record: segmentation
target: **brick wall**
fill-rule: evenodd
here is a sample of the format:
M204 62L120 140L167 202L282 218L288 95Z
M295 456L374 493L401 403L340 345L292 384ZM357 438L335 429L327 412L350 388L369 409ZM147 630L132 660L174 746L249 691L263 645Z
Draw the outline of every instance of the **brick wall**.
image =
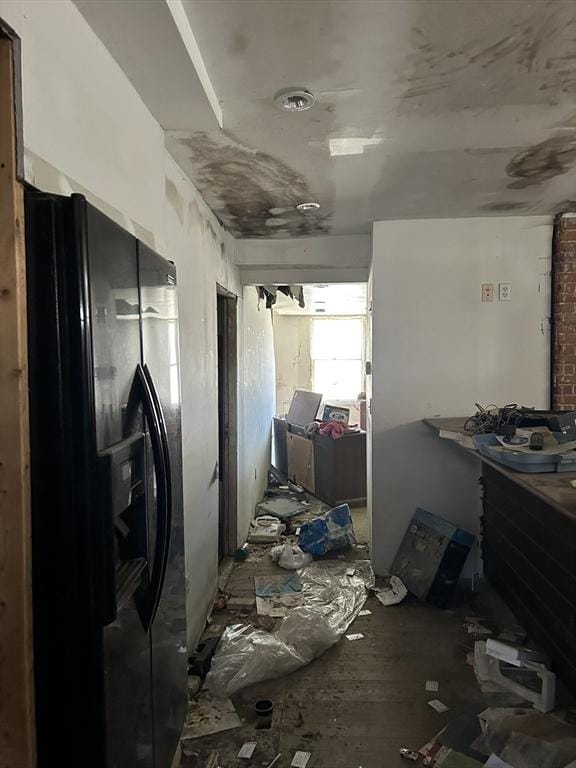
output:
M562 410L576 410L576 213L557 215L554 226L552 265L552 408Z

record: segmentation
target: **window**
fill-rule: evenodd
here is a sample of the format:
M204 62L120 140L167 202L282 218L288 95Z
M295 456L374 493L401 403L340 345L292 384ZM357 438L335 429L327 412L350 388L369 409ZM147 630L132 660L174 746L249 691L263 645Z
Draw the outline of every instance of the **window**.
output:
M311 349L313 384L314 391L323 394L325 399L338 400L355 400L363 388L362 364L363 352L363 322L361 318L348 318L334 319L314 318L312 322Z

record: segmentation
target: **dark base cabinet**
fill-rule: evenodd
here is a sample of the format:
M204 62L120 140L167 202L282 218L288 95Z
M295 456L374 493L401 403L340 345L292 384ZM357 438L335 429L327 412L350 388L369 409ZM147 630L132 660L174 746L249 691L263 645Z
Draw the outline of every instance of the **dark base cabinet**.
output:
M274 465L282 475L299 484L319 499L332 506L345 502L361 504L366 502L367 482L366 432L350 433L336 440L331 437L314 434L311 438L307 437L303 428L288 422L284 419L274 418Z
M530 491L490 465L483 463L484 498L483 503L483 554L486 578L502 596L533 639L549 653L553 661L553 669L572 691L576 691L576 515Z
M316 497L335 507L342 502L365 504L367 483L366 444L366 432L346 435L336 440L329 436L314 435L314 461L315 493Z

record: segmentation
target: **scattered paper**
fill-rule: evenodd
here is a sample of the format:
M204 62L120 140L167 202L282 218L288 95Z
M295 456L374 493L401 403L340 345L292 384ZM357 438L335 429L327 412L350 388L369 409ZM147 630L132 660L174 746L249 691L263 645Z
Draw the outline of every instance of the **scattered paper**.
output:
M203 689L196 700L190 702L189 708L182 735L183 740L196 738L214 733L239 727L243 725L232 703L229 699L214 698L207 690Z
M376 597L384 606L388 606L401 603L407 595L408 591L401 579L393 575L390 580L390 586L383 589L379 589L375 590Z
M449 707L439 700L432 700L426 703L431 707L438 712L441 713L445 712L449 710Z
M481 636L488 636L493 634L492 630L477 623L467 625L467 629L468 633Z
M504 762L501 758L494 754L492 754L484 765L484 768L512 768L509 763Z
M364 609L359 612L359 616L363 616L372 615L372 611L368 609Z
M306 768L311 756L310 752L297 751L295 754L291 764L291 768Z
M438 681L428 680L427 682L426 680L425 690L431 692L438 692L439 690L439 683Z
M348 634L347 633L346 638L351 641L362 639L365 637L362 633L354 633L352 634Z
M243 744L243 745L238 753L237 758L242 759L250 759L254 753L257 743L255 742L248 742Z
M286 616L290 609L298 607L302 601L302 586L298 574L264 576L255 576L257 614L266 615L277 618Z

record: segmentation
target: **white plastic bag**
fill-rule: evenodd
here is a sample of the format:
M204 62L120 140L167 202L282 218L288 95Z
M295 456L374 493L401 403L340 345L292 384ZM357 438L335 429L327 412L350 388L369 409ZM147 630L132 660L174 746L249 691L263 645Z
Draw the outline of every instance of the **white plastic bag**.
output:
M309 564L313 561L312 555L303 552L299 546L290 544L288 541L285 545L281 545L271 548L270 555L273 561L277 562L282 567L289 570L298 570Z
M350 563L339 561L317 561L303 568L299 574L302 584L303 604L292 610L283 620L277 632L273 633L238 624L227 627L222 637L206 680L207 687L216 696L227 697L247 686L269 679L281 677L309 663L339 640L359 613L367 598L367 589L374 587L374 575L370 561L357 561Z

